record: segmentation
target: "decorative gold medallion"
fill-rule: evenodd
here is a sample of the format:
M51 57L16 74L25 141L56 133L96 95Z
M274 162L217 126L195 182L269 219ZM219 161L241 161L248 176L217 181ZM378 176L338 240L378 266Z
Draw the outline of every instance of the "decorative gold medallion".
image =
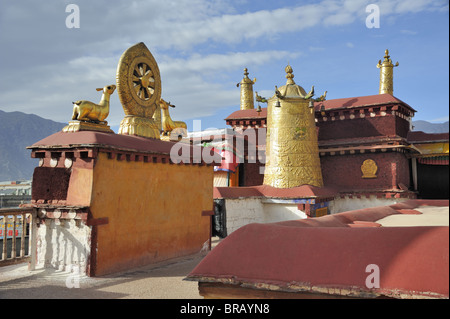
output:
M144 43L141 42L127 49L122 55L119 61L116 78L118 95L124 110L126 117L121 123L119 130L119 134L129 134L155 138L159 138L160 134L158 127L153 118L152 119L161 97L161 81L159 69L155 59Z
M295 127L295 131L293 135L293 139L296 140L300 140L305 138L307 133L307 128L305 127Z
M378 167L374 161L370 159L366 159L361 166L362 176L362 178L375 178L377 177L376 172L377 174Z

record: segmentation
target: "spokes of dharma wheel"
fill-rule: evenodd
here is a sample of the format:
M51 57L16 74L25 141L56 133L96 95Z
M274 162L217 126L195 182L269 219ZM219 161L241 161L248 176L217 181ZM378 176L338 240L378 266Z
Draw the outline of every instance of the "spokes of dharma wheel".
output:
M133 73L133 79L132 79L135 92L141 99L145 100L149 100L154 93L155 89L155 79L152 71L150 67L145 63L140 63L135 66Z

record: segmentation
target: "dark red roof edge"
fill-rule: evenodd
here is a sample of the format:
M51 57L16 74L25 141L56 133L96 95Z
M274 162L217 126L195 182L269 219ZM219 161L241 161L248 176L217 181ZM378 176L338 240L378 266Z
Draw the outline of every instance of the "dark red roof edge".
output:
M321 106L324 106L326 111L327 110L357 108L380 105L384 105L396 103L401 104L412 111L417 112L416 110L409 105L403 101L390 94L376 94L378 95L362 96L354 97L342 98L327 100L320 102L315 102L314 107L316 112L320 112ZM256 113L256 109L242 110L238 110L230 114L225 120L251 119L262 118L267 118L267 108L262 108L260 114ZM358 101L360 101L358 105Z
M179 143L175 142L167 141L130 135L125 135L93 131L80 131L76 132L58 132L47 137L26 148L33 150L44 149L73 148L82 147L113 149L117 150L142 152L152 154L159 154L170 155L172 148ZM200 148L202 149L205 147L181 143L179 148L183 148L183 152L189 150L189 160L194 156L194 149ZM221 162L221 156L211 151L213 155L213 160L216 164ZM208 146L206 149L210 149Z
M426 143L433 142L440 142L444 141L448 142L449 140L449 132L443 133L426 133L422 131L409 131L407 137L407 141L410 143L418 143L422 142Z
M396 103L404 105L407 108L414 112L418 112L409 105L403 101L390 94L376 94L378 95L363 96L343 98L327 100L320 102L315 102L315 112L320 111L322 104L325 108L325 110L338 109L343 109L364 107L371 106L380 105L384 105ZM352 100L362 100L357 104L352 104L358 102L352 102Z

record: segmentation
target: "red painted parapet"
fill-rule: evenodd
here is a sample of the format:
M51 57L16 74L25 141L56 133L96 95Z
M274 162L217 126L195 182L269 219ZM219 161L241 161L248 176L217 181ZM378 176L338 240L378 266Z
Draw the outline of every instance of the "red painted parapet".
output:
M207 155L207 149L182 143L183 151L188 151L173 159L172 149L177 143L140 137L92 131L56 133L30 146L32 157L39 158L39 166L34 169L31 207L37 208L37 256L35 263L37 267L69 268L73 265L90 276L107 274L168 259L200 252L210 238L210 217L201 213L213 210L213 166L220 162L220 156L211 162L203 158L197 159L194 155L200 151L203 156Z

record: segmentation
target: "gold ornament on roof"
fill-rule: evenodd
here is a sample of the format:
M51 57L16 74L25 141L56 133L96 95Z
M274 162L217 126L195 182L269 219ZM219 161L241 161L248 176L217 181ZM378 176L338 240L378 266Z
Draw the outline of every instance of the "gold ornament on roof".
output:
M377 66L380 70L380 75L379 94L389 94L393 95L393 68L398 66L400 62L398 62L394 65L391 60L389 54L389 52L386 48L384 59L382 63L379 59Z
M116 90L116 85L111 84L102 88L98 88L95 90L103 92L100 102L98 104L85 100L79 100L73 103L72 121L69 121L68 125L63 128L63 132L74 132L84 130L90 130L108 132L113 132L109 127L105 120L109 114L110 110L110 95Z
M292 67L289 65L285 68L287 83L280 88L276 87L274 96L268 100L267 113L266 164L263 184L278 188L288 188L300 186L305 184L320 187L324 186L320 164L318 142L315 122L314 109L310 107L311 98L314 94L314 86L308 94L301 86L295 84Z
M306 100L311 99L314 94L314 86L312 86L311 90L307 93L302 87L296 84L293 80L294 76L292 67L289 65L285 67L286 76L285 76L287 80L285 85L279 88L275 85L275 94L279 99L283 99L287 97L297 98L300 97Z
M257 102L266 103L269 101L264 97L260 96L256 90L255 93L255 98Z
M317 102L321 102L326 100L327 91L325 91L323 95L322 94L319 98L313 99L313 100Z
M162 131L163 129L162 136L170 136L170 139L178 139L187 136L187 126L185 122L179 121L173 121L170 116L169 111L169 107L176 107L169 102L167 102L161 98L160 102L160 106L162 113Z
M122 55L119 61L116 78L118 95L126 116L121 122L119 130L119 134L134 135L152 138L159 138L160 134L159 125L155 121L153 117L161 98L161 81L159 68L153 56L142 41L126 50Z
M254 84L256 83L256 77L252 80L248 77L249 73L247 68L245 68L244 71L244 76L241 82L236 85L237 87L241 86L240 97L240 110L254 109L253 85Z

